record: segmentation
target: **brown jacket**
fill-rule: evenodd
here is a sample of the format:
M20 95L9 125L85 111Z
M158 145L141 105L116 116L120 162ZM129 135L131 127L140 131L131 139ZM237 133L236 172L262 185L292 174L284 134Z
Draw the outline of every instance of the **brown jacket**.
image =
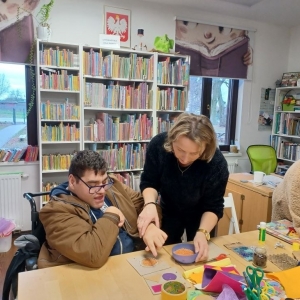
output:
M285 175L283 180L275 189L273 193L272 200L272 221L287 219L293 222L293 225L296 231L300 234L300 160L294 163L288 170Z
M61 195L58 197L52 197L50 201L42 208L39 216L46 232L46 240L41 249L38 260L38 268L42 268L75 262L88 267L101 267L106 262L115 243L119 232L118 224L119 220L119 216L112 213L105 213L94 225L89 214L90 208L85 202L72 195ZM138 237L137 218L143 207L144 202L141 193L135 191L120 182L114 176L110 176L115 180L113 186L107 191L106 195L114 206L120 209L125 217L124 229L133 237ZM160 219L161 219L161 210L157 206Z

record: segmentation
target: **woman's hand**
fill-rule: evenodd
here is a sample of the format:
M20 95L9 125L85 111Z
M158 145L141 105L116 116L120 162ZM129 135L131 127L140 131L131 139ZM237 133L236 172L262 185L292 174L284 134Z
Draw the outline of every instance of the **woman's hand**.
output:
M156 207L156 205L151 203L151 204L146 205L140 214L137 221L137 225L139 233L140 238L142 238L144 235L147 228L151 222L154 222L156 226L156 227L160 228L159 219Z
M197 232L194 238L193 243L194 241L195 250L196 254L198 252L195 262L208 260L207 259L208 257L208 243L206 239L205 234L202 232Z

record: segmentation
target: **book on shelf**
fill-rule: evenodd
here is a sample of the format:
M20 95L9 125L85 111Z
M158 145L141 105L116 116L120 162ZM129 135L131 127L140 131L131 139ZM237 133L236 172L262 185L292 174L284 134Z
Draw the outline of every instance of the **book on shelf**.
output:
M300 237L298 233L295 230L292 222L286 219L282 219L284 220L281 220L270 222L266 224L266 232L271 235L286 242L292 245L295 241L296 242L300 243Z

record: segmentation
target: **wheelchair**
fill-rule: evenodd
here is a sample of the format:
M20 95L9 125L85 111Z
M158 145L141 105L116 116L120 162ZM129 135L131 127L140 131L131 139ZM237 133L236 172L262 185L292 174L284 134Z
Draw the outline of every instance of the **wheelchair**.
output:
M40 248L45 241L46 236L44 228L42 224L39 219L39 212L37 211L36 204L34 198L37 197L50 195L50 191L46 192L34 193L24 193L23 196L25 199L29 201L31 208L31 234L22 235L15 240L14 244L18 249L15 254L7 270L4 282L2 296L2 300L10 300L10 293L13 297L15 300L17 297L18 273L37 269L37 261L40 249Z

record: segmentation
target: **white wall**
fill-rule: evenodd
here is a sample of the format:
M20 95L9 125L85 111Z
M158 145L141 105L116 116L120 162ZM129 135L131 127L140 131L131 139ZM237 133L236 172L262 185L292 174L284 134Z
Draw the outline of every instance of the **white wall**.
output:
M270 132L259 132L257 123L261 88L273 87L276 80L281 78L283 72L290 71L300 71L300 61L297 56L300 52L300 27L291 30L291 48L289 52L290 36L290 31L286 28L243 19L234 18L194 9L185 9L174 6L166 6L150 3L130 1L114 1L106 2L99 0L64 0L55 2L51 19L52 36L51 40L59 42L98 45L99 33L103 33L103 4L131 9L131 18L132 34L131 45L133 46L139 42L135 32L142 27L145 31L145 42L151 50L155 36L167 33L171 39L175 37L175 27L174 16L178 16L209 23L213 22L240 27L252 28L257 29L255 36L254 50L253 80L244 82L240 90L241 100L238 108L239 112L237 129L238 137L243 157L238 159L239 165L236 171L241 172L250 170L250 165L245 150L251 144L268 143ZM30 175L22 187L22 192L39 192L38 165L19 165L12 167L0 164L0 172L20 170ZM23 208L26 214L29 209L29 204L22 200ZM31 223L27 220L25 226Z
M289 56L287 72L299 72L300 70L300 26L298 26L291 29L290 39Z
M246 148L251 144L265 144L269 143L269 139L270 131L258 131L258 125L257 123L260 103L261 88L275 87L275 81L281 78L283 72L287 71L288 59L288 51L290 40L290 34L289 29L260 22L214 14L195 9L185 9L174 6L167 6L145 2L125 1L110 1L110 2L95 0L77 1L66 0L62 1L57 1L54 6L51 20L52 36L51 41L62 41L70 43L79 43L93 45L97 46L99 34L103 32L103 5L108 5L130 9L132 21L131 42L132 47L139 42L136 32L139 27L145 29L145 42L150 50L153 46L154 37L166 33L171 38L175 38L175 24L174 17L178 16L209 23L214 22L239 27L243 27L257 29L255 36L254 49L253 80L245 82L243 86L241 104L239 108L240 113L238 120L239 122L237 130L240 134L238 138L241 150L244 154L245 165L241 170L249 171L248 159L245 155Z

